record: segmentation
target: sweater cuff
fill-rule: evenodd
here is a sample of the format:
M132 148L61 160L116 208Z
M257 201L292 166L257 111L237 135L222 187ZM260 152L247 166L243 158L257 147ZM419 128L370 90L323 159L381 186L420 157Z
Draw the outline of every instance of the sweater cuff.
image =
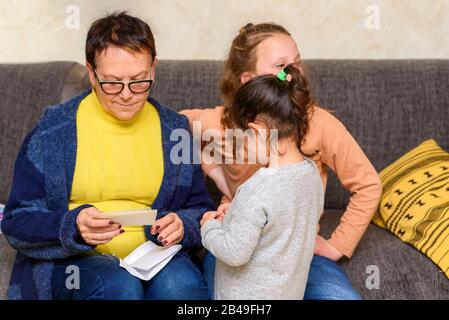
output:
M339 241L332 237L328 240L328 243L334 247L345 256L348 258L351 258L353 254L355 249L351 249L346 246Z
M207 233L211 230L219 228L223 227L222 226L222 221L216 219L212 219L208 221L201 227L201 237L204 238Z
M78 214L79 216L80 211L86 208L93 207L89 204L86 204L71 210L64 214L61 224L60 233L59 235L62 246L66 248L67 250L76 252L79 251L84 251L93 250L94 246L87 244L82 238L79 231L76 221Z

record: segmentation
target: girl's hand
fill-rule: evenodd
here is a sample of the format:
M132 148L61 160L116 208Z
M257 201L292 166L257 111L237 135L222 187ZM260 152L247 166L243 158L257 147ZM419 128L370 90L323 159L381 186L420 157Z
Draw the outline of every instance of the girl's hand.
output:
M230 203L223 203L218 207L217 211L219 216L223 218L230 206Z
M222 193L223 195L229 199L232 199L232 195L224 176L223 169L219 166L209 172L208 175L215 183L217 187Z
M343 255L339 250L334 247L325 239L319 235L317 235L316 240L314 252L315 255L317 255L325 257L334 261L338 261L339 259L343 257Z
M94 207L89 207L81 210L76 219L77 226L81 236L86 243L93 245L101 245L107 243L117 236L125 231L121 229L121 225L118 224L107 218L101 218L98 216L102 213Z
M219 214L218 211L207 211L203 216L200 222L201 227L208 221L212 219L216 219L217 218Z
M150 231L152 235L160 234L157 239L164 247L168 247L172 245L177 244L181 242L184 236L184 228L183 223L179 216L176 213L172 212L159 219L155 221Z

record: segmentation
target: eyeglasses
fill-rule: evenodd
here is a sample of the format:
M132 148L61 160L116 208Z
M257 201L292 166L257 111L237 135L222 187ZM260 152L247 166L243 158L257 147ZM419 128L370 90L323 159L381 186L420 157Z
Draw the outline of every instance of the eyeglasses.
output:
M101 80L98 75L96 69L92 69L94 70L95 77L100 86L104 93L109 94L120 94L123 90L126 84L132 93L143 93L149 91L153 83L153 79L138 80L134 80L126 82L120 81L109 81ZM151 69L150 71L150 77L151 75Z

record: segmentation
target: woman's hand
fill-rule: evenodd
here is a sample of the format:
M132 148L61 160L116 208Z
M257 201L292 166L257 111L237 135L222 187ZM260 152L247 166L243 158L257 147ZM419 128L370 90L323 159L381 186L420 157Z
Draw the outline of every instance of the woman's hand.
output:
M223 220L223 216L221 215L220 217L220 213L217 211L207 211L203 216L200 222L201 227L210 220L213 219L217 219L221 221Z
M316 240L314 252L315 255L317 255L325 257L334 261L338 261L339 259L343 257L343 255L339 250L334 247L325 239L319 235L317 235Z
M163 247L168 247L172 245L180 243L183 239L184 235L184 227L182 221L176 213L172 212L161 218L155 221L151 229L151 234L154 235L159 234L157 240L162 243Z
M86 243L93 245L101 245L107 243L117 236L125 231L121 229L121 225L118 224L107 218L102 218L98 216L102 213L94 207L89 207L81 210L77 217L76 222L81 236Z

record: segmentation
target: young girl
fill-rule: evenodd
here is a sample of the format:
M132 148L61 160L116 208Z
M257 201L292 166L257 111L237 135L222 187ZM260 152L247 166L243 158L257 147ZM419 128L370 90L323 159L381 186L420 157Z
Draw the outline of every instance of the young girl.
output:
M217 212L208 212L203 216L201 233L203 245L217 258L214 299L302 299L304 294L315 242L317 225L324 202L324 194L320 177L315 164L302 156L298 144L306 133L308 125L308 108L312 105L306 81L293 66L287 66L277 77L270 75L256 77L240 88L227 114L227 121L231 122L235 128L254 130L258 138L255 146L259 153L264 149L269 156L268 168L261 168L250 178L237 189L235 196L224 218ZM270 135L264 134L270 129Z
M315 104L309 109L310 121L309 130L301 142L301 151L311 156L318 168L325 190L328 167L334 172L342 184L351 194L351 198L338 226L329 240L317 236L315 249L304 299L359 299L343 269L335 262L344 256L350 258L369 224L372 216L378 205L381 193L381 183L376 171L357 143L341 122L328 112ZM302 63L296 43L284 27L274 24L263 23L255 25L249 24L243 28L233 41L225 64L221 87L226 105L210 109L194 109L181 111L189 118L192 127L194 121L200 121L202 131L210 129L224 130L226 126L224 115L239 88L250 79L259 75L271 74L275 75L288 64L297 63L302 71ZM235 190L261 167L253 164L203 164L204 172L215 180L224 192L235 196ZM213 274L213 269L206 268L207 273ZM232 199L224 197L222 202L228 202ZM292 198L298 196L291 193Z

